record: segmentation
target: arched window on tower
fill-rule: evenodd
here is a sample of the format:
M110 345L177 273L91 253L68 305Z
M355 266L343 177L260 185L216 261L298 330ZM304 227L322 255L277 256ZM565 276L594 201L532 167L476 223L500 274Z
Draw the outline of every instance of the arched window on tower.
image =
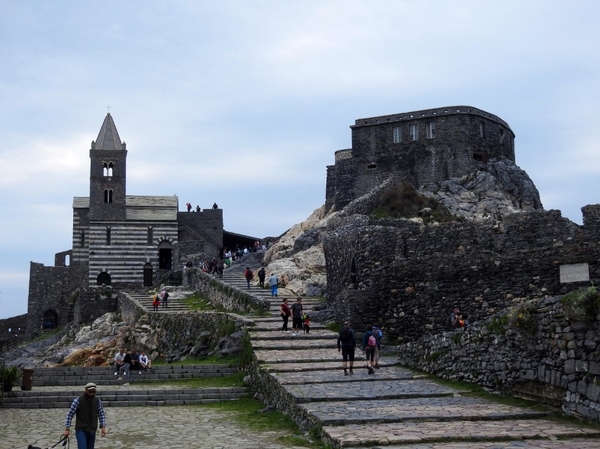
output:
M113 201L113 193L112 189L105 189L104 192L104 202L107 203L112 203Z
M103 176L106 177L111 177L113 176L113 172L114 166L113 162L103 162Z

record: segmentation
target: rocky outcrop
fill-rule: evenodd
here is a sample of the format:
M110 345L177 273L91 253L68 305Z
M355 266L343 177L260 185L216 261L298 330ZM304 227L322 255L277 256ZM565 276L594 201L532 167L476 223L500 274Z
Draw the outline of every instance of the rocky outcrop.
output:
M538 190L525 171L509 160L489 160L484 169L459 178L454 178L421 187L420 191L423 195L434 199L448 208L452 214L462 218L476 220L497 220L506 215L514 213L535 211L543 209Z

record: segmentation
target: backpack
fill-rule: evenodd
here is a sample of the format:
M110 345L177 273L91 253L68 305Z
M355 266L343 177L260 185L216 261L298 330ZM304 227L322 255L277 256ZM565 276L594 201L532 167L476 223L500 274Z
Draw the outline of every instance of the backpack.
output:
M374 335L370 335L368 339L368 346L371 347L376 347L377 345L376 337Z
M340 331L339 337L340 335L340 340L342 343L346 343L351 342L352 336L352 334L349 328L345 327L343 327Z

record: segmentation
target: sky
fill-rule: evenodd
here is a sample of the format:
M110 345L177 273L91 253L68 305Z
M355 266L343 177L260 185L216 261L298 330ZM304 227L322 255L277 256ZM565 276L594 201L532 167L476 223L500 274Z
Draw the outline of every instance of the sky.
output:
M0 319L26 313L30 261L53 266L55 253L72 248L72 197L89 195L89 150L109 110L122 140L127 143L127 193L131 195L178 195L180 211L188 202L206 209L216 202L224 211L225 230L260 237L280 235L325 203L326 166L334 164L334 151L351 147L350 125L360 118L455 105L473 106L501 117L514 130L517 164L528 173L539 190L544 208L561 210L564 216L581 225L581 206L600 203L600 127L600 59L598 55L600 4L597 0L505 0L501 2L474 0L297 0L144 1L0 0L0 153L4 168L1 181Z

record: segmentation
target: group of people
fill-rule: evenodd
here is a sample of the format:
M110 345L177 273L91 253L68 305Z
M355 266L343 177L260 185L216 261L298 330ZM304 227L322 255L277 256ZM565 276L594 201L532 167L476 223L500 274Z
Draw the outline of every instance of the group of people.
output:
M163 309L164 308L168 308L168 303L169 293L165 290L160 291L162 292L157 292L154 296L152 301L153 311L158 311L160 305L162 304Z
M141 351L139 355L135 349L130 352L124 348L118 351L113 360L114 366L114 375L119 380L125 379L126 381L124 385L129 385L130 375L131 371L138 371L138 374L142 374L142 372L151 369L151 361L145 351Z
M383 334L381 330L377 327L372 325L368 325L363 334L361 349L365 354L366 360L366 366L369 374L374 374L374 370L380 368L379 361L381 349L381 341ZM346 321L339 333L337 344L338 352L342 353L344 375L349 375L353 374L355 355L357 344L354 331L350 326L350 322Z
M283 320L282 332L289 333L288 326L289 317L292 317L292 335L296 336L302 331L307 334L310 332L310 317L303 312L302 300L301 298L297 298L296 302L290 306L287 298L284 298L280 306L280 315Z

